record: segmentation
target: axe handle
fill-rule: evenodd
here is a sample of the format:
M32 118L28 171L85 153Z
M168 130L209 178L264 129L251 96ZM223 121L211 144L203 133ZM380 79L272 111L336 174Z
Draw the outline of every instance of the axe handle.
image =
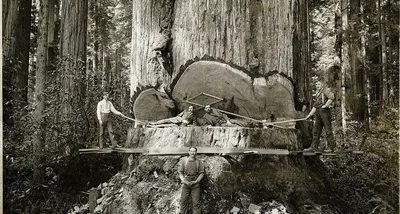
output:
M122 115L122 117L127 119L130 120L131 120L140 124L146 125L146 123L142 121L128 117L124 115ZM148 125L150 127L154 127L149 125Z
M293 122L301 121L306 120L306 118L302 118L300 119L296 119L281 121L267 123L264 125L270 125L279 124Z

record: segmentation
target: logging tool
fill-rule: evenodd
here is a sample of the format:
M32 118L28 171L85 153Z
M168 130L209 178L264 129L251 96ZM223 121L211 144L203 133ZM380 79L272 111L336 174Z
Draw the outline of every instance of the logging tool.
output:
M146 122L131 118L124 115L121 115L122 117L127 119L138 123L149 127L154 127L152 125L148 125L148 123L146 123Z
M263 123L264 128L268 127L269 126L273 126L279 128L285 129L286 128L275 124L280 124L294 122L306 120L306 118L296 119L287 120L283 121L271 122L266 122L266 120L260 120L234 113L222 110L212 107L214 109L218 110L223 113L238 117L246 119L252 121L260 123ZM186 100L185 102L190 104L198 106L202 108L206 106L192 101L190 100L192 100L202 95L203 95L217 99L217 101L207 104L211 106L211 105L224 100L224 99L213 95L202 92L202 93L199 94Z

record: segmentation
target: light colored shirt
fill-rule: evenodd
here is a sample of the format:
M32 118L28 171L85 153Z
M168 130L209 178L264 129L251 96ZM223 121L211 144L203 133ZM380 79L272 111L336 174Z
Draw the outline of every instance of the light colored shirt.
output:
M326 102L328 100L334 100L334 93L332 93L330 89L325 87L322 87L317 93L315 99L314 105L312 106L318 109L322 107Z
M111 112L118 115L122 115L122 113L116 110L111 102L103 99L103 100L100 101L97 106L97 114L98 120L101 120L101 113L109 113Z
M185 109L185 110L181 112L181 113L176 116L179 117L183 120L181 121L186 120L190 123L194 123L194 124L196 123L195 118L195 116L193 112L189 112L189 110Z

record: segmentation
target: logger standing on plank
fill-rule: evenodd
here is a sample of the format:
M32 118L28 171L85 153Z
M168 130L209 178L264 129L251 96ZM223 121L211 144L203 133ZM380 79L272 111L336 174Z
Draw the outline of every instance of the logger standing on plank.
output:
M200 214L201 210L200 195L200 182L204 176L204 167L201 161L196 158L197 148L193 147L190 147L189 152L189 157L183 161L178 170L180 179L182 184L181 197L180 214L187 214L189 209L189 198L191 195L193 206L193 214Z
M311 111L306 118L307 119L311 117L311 116L315 114L315 118L313 130L313 139L310 148L303 150L308 152L312 152L317 151L320 143L320 136L324 127L327 133L327 149L323 152L333 152L335 145L335 143L332 129L331 118L331 111L329 107L334 99L334 95L329 88L323 86L321 81L317 80L315 84L316 86L316 94L314 103Z
M113 105L109 100L109 93L104 91L103 96L103 100L100 101L97 106L97 116L100 126L99 140L99 144L100 148L103 148L103 138L104 128L106 127L109 134L110 140L112 144L112 147L120 147L115 140L114 137L111 118L110 117L110 112L111 112L117 115L123 116L123 114L115 109Z

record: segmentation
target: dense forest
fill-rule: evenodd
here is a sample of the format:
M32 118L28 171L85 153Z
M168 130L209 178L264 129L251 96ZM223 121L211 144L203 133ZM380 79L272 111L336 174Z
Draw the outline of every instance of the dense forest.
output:
M184 14L173 11L174 4L193 11L192 5L184 5L183 1L131 0L3 0L3 161L4 213L65 213L78 204L87 203L88 197L87 190L109 179L123 167L122 155L104 156L80 156L78 149L97 145L98 124L95 110L103 91L110 91L115 108L130 117L134 117L133 104L139 92L150 87L172 96L169 88L187 57L200 58L208 51L201 48L201 44L211 46L198 40L198 46L177 46L161 44L160 52L164 60L169 62L164 71L152 74L150 66L157 57L150 57L155 46L142 37L161 38L160 42L171 43L182 40L189 43L184 30L174 28L173 24L189 28ZM332 88L336 97L333 110L334 130L338 145L343 148L355 146L366 152L363 156L329 160L326 164L333 182L342 189L337 193L343 202L354 209L350 213L395 213L399 212L398 199L399 80L400 42L399 20L400 6L399 1L385 0L298 0L294 6L297 12L292 18L296 23L291 31L294 36L282 35L281 43L268 43L270 38L256 30L259 17L252 17L243 21L244 41L258 51L221 49L221 56L215 44L215 56L210 56L250 71L277 70L292 79L295 89L294 97L297 109L308 105L313 95L312 77L319 76ZM133 126L132 121L117 118L116 139L122 143L126 140L126 127ZM278 56L260 49L284 49L289 42L293 42L293 49ZM222 37L231 35L226 23L224 34L215 33L215 43L227 44L231 41L218 41ZM235 4L248 6L254 9L260 1L254 2L231 0ZM264 38L260 42L267 44L257 49L257 43L247 42L260 35ZM273 20L268 26L272 28L288 24ZM152 18L158 14L157 26L146 25ZM153 30L158 35L148 35L143 26ZM174 23L166 17L176 12ZM205 30L205 26L196 28L195 34ZM146 76L156 76L155 84ZM207 9L191 12L206 14Z

